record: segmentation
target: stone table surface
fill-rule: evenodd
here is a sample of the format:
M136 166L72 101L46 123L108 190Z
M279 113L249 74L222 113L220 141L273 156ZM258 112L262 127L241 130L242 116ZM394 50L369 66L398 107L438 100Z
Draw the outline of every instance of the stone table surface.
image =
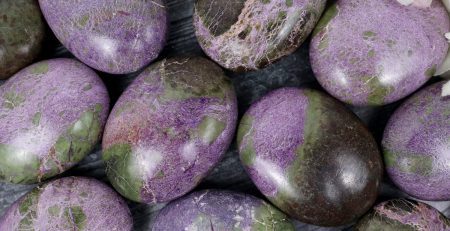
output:
M307 87L321 89L314 77L309 62L309 39L293 54L284 58L280 61L262 70L248 73L235 73L227 72L235 87L238 96L240 117L253 102L272 90L282 87ZM192 23L192 19L194 0L167 0L167 5L170 15L170 32L167 44L159 59L181 55L196 55L205 56L196 40ZM234 141L224 158L201 184L194 190L205 189L224 189L248 193L263 198L245 172L239 161L235 141ZM376 139L380 141L384 127L390 115L401 102L381 107L349 107L370 129ZM104 163L100 157L99 144L96 149L75 167L59 177L71 175L94 177L107 183ZM151 230L152 221L159 211L164 205L151 206L128 201L134 218L134 230ZM0 215L4 212L13 202L37 185L15 185L0 183ZM117 100L121 93L137 75L139 72L127 75L112 75L98 72L107 86L113 103ZM73 57L55 38L48 28L48 34L44 51L38 60L60 57ZM407 196L396 188L385 176L378 201ZM297 230L317 231L352 230L348 227L334 227L324 228L296 222ZM448 218L450 214L450 201L448 202L427 202L444 213ZM429 81L434 83L437 79Z

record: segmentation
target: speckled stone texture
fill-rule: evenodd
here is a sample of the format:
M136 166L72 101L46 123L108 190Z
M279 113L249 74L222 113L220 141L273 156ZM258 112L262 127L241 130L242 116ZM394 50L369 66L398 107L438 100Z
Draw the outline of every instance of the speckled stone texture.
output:
M255 70L263 67L295 51L303 42L314 28L324 9L326 0L238 0L234 1L224 0L197 0L195 5L194 24L198 40L205 53L212 59L225 68L237 71Z
M349 223L365 213L375 201L382 174L382 161L375 141L370 133L362 123L347 109L340 103L332 98L316 90L291 88L282 88L270 93L252 105L246 113L240 123L237 137L240 156L241 160L250 176L262 193L280 209L300 221L321 226L336 226Z
M384 105L403 98L416 90L428 80L442 63L448 50L448 43L443 35L450 30L449 16L441 1L433 0L430 7L421 8L414 5L407 6L401 5L397 0L337 0L324 14L313 34L310 50L311 65L318 81L328 92L343 102L355 105Z
M0 79L5 79L10 77L18 71L32 62L40 52L43 40L44 40L45 28L42 16L38 5L35 0L2 0L0 3Z
M78 61L67 59L53 59L34 64L20 71L0 87L0 180L15 183L34 183L56 175L63 172L74 165L88 154L99 140L104 126L109 108L109 99L107 91L103 83L96 73Z
M426 231L450 231L450 221L443 215L439 213L439 211L428 205L423 203L404 199L395 199L379 204L368 214L355 225L354 230L357 231L376 231L380 230L391 231L409 230Z
M107 174L114 187L124 196L135 201L149 203L167 202L185 194L195 187L219 161L227 149L234 135L237 117L237 102L233 86L220 68L212 62L206 59L197 57L165 59L149 67L130 85L117 102L108 120L103 140L103 158L107 163Z
M129 210L126 203L115 191L99 181L91 178L77 177L68 177L52 181L40 187L36 188L14 203L6 212L0 220L0 230L16 231L23 230L70 231L106 230L117 231L129 231L132 229L133 221Z
M382 143L386 168L389 175L393 182L403 191L417 198L427 200L450 200L450 82L445 81L441 81L430 86L420 91L407 100L392 116L386 126Z
M145 66L155 59L162 50L166 40L168 23L166 8L162 0L143 1L139 0L68 0L64 1L44 0L39 0L42 11L49 25L59 40L79 59L86 64L100 71L115 74L120 74L134 72Z
M294 226L287 216L271 205L260 199L250 195L228 191L205 190L190 194L171 203L164 208L159 214L156 219L152 229L154 231L192 230L211 231L227 231L231 230L238 231L262 230L269 231L295 231Z

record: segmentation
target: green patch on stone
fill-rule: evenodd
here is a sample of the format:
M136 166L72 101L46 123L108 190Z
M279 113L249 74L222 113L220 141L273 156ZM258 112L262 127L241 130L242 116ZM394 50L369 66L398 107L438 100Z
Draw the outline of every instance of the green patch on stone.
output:
M375 56L375 51L376 50L372 49L368 52L368 57L371 58Z
M425 72L425 76L429 78L433 77L437 70L437 67L435 63L432 67L428 68Z
M116 116L120 116L123 113L132 109L133 107L134 109L134 104L131 102L128 102L124 103L115 109L114 115Z
M286 6L291 7L293 6L293 0L286 0L285 2Z
M252 165L256 157L256 155L254 147L252 138L252 134L250 134L252 128L253 118L249 115L245 114L241 120L238 130L237 135L237 141L239 149L243 144L243 140L245 135L247 140L245 146L240 152L240 158L243 164L247 166L248 166Z
M156 179L160 179L164 178L165 175L163 171L161 169L155 176Z
M206 62L207 61L196 59L190 60L183 60L168 62L162 64L161 77L164 84L164 94L160 96L161 99L166 100L179 100L195 98L206 98L204 97L224 99L233 88L231 81L224 75L221 69ZM217 77L211 77L212 75Z
M364 31L362 35L363 35L363 39L367 40L372 39L377 35L375 32L371 31Z
M378 76L365 76L361 78L363 80L370 90L369 95L368 93L367 101L369 105L380 105L384 104L386 97L393 91L393 87L391 86L387 86L380 83L379 78Z
M88 193L86 192L81 192L80 195L80 197L85 198L89 197L88 196Z
M293 224L286 215L281 212L269 204L264 202L262 205L255 209L254 221L251 227L251 231L258 231L275 230L292 231L296 230Z
M46 179L55 175L61 173L61 169L64 170L83 159L93 148L100 138L101 130L100 112L102 108L101 103L83 113L78 120L73 123L58 139L48 155L52 156L44 163L47 169L44 175L43 173L42 179Z
M212 117L207 116L202 119L202 120L198 127L198 131L199 135L203 142L210 144L212 144L220 135L224 130L227 124L223 122Z
M103 153L103 160L105 160L107 166L106 169L107 176L114 187L118 192L129 199L137 202L141 202L141 190L144 184L144 176L141 175L142 173L140 169L142 167L135 165L138 163L133 159L135 158L130 144L116 144L106 149Z
M82 90L84 91L87 91L91 89L92 89L92 85L91 84L87 84L85 87L84 86Z
M89 14L86 14L82 16L78 22L81 27L84 28L87 24L89 20L90 17Z
M318 47L319 51L323 52L327 47L328 49L329 44L329 40L328 35L324 35L324 36L320 41Z
M372 212L363 217L356 225L353 230L377 231L383 231L387 230L392 231L407 231L418 230L416 229L418 228L411 224L406 224L402 223L397 220L391 218L377 213Z
M386 41L387 46L390 48L394 47L396 45L396 41L389 39Z
M12 91L13 92L8 92L4 94L3 99L3 103L2 105L4 108L11 109L11 110L19 106L23 103L25 102L25 95L21 93L19 93Z
M67 207L64 209L64 213L63 213L68 225L70 228L70 230L84 230L85 227L87 222L87 218L83 210L80 206L70 206L72 207Z
M38 156L25 150L5 144L0 144L0 181L6 181L11 183L20 184L27 184L36 183L38 180L38 174L40 165L40 161Z
M314 30L312 35L313 37L317 35L319 33L326 28L331 21L333 19L338 15L339 11L338 6L337 8L337 3L333 3L325 12L322 17L317 24L317 25Z
M270 0L260 0L261 3L266 4L270 3Z
M383 152L385 166L390 168L395 166L397 161L397 157L396 154L391 151L387 149L384 149Z
M32 190L32 191L25 195L24 199L20 202L18 209L21 216L22 217L20 221L19 220L18 230L34 230L35 228L33 222L36 218L37 214L37 208L40 192L38 188L36 188Z
M38 126L40 123L40 121L42 114L41 112L36 112L33 117L32 120L33 125Z
M34 66L31 70L31 73L34 74L46 74L49 70L49 66L47 62L42 62L40 63L39 63L35 65Z
M49 207L47 211L48 211L49 214L53 217L59 217L60 215L61 209L58 205L54 205L50 207Z

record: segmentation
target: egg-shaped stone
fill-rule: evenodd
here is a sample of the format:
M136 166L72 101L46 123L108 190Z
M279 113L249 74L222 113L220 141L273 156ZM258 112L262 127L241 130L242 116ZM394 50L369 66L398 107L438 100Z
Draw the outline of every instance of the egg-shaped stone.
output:
M109 108L109 97L106 88L101 80L94 71L77 61L70 59L53 59L39 62L21 70L2 85L0 87L0 181L25 184L38 182L61 173L70 168L86 156L100 139Z
M194 24L197 37L202 48L210 58L225 68L237 71L257 70L266 66L295 51L309 35L318 21L325 7L326 0L239 0L235 1L223 0L197 0L195 5Z
M45 32L45 25L38 3L34 0L2 0L0 3L0 79L5 79L10 77L18 71L31 63L40 52L44 38Z
M385 164L387 172L392 181L403 191L417 198L425 200L450 200L450 82L446 81L441 81L425 88L414 95L402 104L395 112L390 119L385 129L382 144Z
M100 181L91 178L79 177L67 177L52 181L34 189L14 203L5 213L0 220L0 230L10 231L31 230L62 231L103 230L132 231L133 221L130 211L125 201L112 189Z
M441 231L450 230L450 220L443 215L436 209L424 203L405 199L395 199L389 201L383 202L376 206L371 212L366 215L355 225L354 230L357 231L364 231L385 230L394 231L399 230Z
M263 194L275 205L289 215L303 222L323 226L337 226L349 223L365 213L375 201L382 174L382 161L376 142L368 130L357 117L339 102L319 91L310 89L282 88L270 93L252 105L242 118L239 127L237 140L241 160L252 180Z
M221 158L227 149L234 135L237 117L237 102L233 86L230 81L219 67L209 60L198 57L165 59L149 67L141 74L137 78L122 95L114 107L107 123L102 145L104 150L103 157L107 165L107 175L113 186L124 196L132 200L151 204L161 202L166 202L186 194L200 182Z
M295 231L294 225L287 216L271 205L263 200L250 195L228 191L210 190L205 190L196 192L172 202L162 209L156 218L152 228L153 231L193 230L200 230L204 231L209 230L270 230Z
M65 47L84 63L95 69L112 74L121 74L134 72L147 65L156 58L162 50L166 40L168 28L167 8L162 0L143 1L139 0L77 0L62 1L46 0L39 0L42 11L49 25L57 37Z
M423 85L435 72L444 60L449 46L444 34L450 31L450 21L449 16L441 1L437 0L429 1L373 0L338 0L327 9L314 32L310 48L310 55L312 68L320 84L331 94L343 102L355 105L382 105L394 102L407 96Z

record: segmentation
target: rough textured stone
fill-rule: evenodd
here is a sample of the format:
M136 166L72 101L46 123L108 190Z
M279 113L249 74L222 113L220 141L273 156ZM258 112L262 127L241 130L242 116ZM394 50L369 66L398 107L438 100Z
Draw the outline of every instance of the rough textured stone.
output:
M81 63L70 59L53 59L34 64L20 71L0 87L0 180L14 183L34 183L59 174L71 167L84 158L93 148L100 138L109 108L109 99L107 91L101 79L90 69Z
M171 203L163 209L155 220L152 230L157 231L190 230L212 231L217 230L228 230L243 231L247 230L288 231L295 231L294 226L287 216L271 205L260 199L249 195L227 191L205 190L190 194Z
M443 215L439 211L428 205L423 203L404 199L395 199L379 204L368 214L358 222L354 228L355 231L373 231L380 230L393 231L408 230L429 231L427 230L445 231L450 230L450 221Z
M313 35L310 50L312 68L320 84L331 94L340 100L353 105L382 105L394 102L412 93L425 83L442 63L448 49L448 43L443 35L450 30L449 16L441 1L434 0L430 6L425 8L414 5L405 6L394 0L339 0L334 4L330 6L320 21Z
M194 22L196 34L200 44L207 55L222 66L228 69L240 71L259 69L293 52L300 46L310 33L319 19L325 6L326 0L239 0L235 1L221 0L197 0L195 7Z
M365 213L372 205L376 199L382 172L382 161L375 141L370 133L366 128L348 109L332 98L315 90L291 88L283 88L270 93L252 105L240 122L237 138L241 160L250 176L256 185L265 196L280 209L295 218L303 222L324 226L336 226L349 223Z
M131 230L133 223L130 212L125 202L115 191L104 184L94 179L81 177L68 177L52 181L40 187L36 188L15 202L6 212L0 220L0 230L8 230L12 231L25 230L70 231L75 230L79 231L88 230L116 230L124 231Z
M107 163L107 171L108 177L115 188L124 196L134 201L150 203L164 202L169 201L185 194L195 187L219 161L227 149L234 135L237 117L237 105L235 93L231 83L218 66L203 58L193 58L182 58L166 59L147 68L128 88L116 103L108 120L102 144L104 152L103 157Z
M446 81L441 81L430 86L420 91L407 100L391 117L388 124L385 129L382 145L384 154L384 159L387 171L393 182L403 191L410 194L415 197L426 200L450 200L450 82Z
M10 77L18 71L32 62L40 52L43 40L44 40L45 28L42 16L37 2L33 0L2 0L0 3L0 79L5 79Z
M111 1L107 0L56 1L52 0L38 0L46 20L57 37L76 57L86 64L96 69L109 73L118 74L134 72L148 64L158 56L166 41L168 22L166 8L162 0L153 0L149 1L135 0L128 1L124 0Z

